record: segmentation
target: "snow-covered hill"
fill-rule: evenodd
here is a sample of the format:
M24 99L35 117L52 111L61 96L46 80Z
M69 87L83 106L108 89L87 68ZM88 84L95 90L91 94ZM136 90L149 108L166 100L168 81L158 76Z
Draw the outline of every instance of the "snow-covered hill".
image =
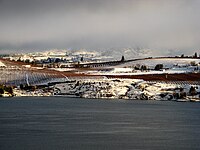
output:
M120 60L123 55L125 58L126 59L143 58L145 57L154 56L153 51L149 50L151 49L132 48L111 48L105 49L107 48L103 48L101 49L60 49L54 49L42 51L28 53L16 54L14 55L15 57L20 56L22 59L26 54L26 56L41 57L45 58L52 57L71 57L71 56L75 57L93 58L93 60L103 61L107 61Z
M185 99L186 97L191 95L190 89L191 85L186 84L184 85L174 84L170 83L170 84L158 82L147 82L142 80L124 79L91 79L89 80L80 80L72 82L56 84L55 87L56 91L55 95L66 95L77 96L87 98L115 98L120 99L118 98L127 99L152 100L170 100ZM195 94L198 98L200 90L199 92L200 87L196 85L195 86Z

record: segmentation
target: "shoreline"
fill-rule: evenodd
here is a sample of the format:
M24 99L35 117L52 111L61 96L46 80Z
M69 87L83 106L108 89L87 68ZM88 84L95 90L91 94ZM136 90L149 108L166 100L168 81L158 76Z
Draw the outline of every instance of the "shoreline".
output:
M1 97L0 100L6 99L17 98L34 98L32 97L37 98L41 97L50 98L60 97L63 98L70 98L74 99L77 98L81 99L85 100L83 99L94 100L98 100L113 101L117 100L128 101L164 101L168 102L166 101L177 102L200 102L200 99L198 98L189 98L191 99L187 98L183 99L169 100L161 100L163 99L157 100L150 100L134 99L130 99L114 98L103 97L101 98L89 98L76 96L68 95L59 95L43 96L30 96L26 95L28 96L15 96L5 97Z

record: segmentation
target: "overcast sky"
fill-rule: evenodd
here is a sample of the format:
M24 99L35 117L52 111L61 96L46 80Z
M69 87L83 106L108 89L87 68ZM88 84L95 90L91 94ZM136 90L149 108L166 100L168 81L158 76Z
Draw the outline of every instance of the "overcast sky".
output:
M172 52L177 50L181 53L191 54L200 49L200 0L0 0L0 51L2 52L9 49L13 51L18 49L31 50L41 50L57 48L60 49L65 49L69 48L76 49L82 48L91 49L133 47L137 46L158 51L172 50Z

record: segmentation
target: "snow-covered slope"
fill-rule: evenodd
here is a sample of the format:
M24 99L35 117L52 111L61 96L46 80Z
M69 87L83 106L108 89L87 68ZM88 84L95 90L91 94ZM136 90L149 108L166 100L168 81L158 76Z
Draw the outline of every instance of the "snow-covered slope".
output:
M132 66L137 64L149 66L150 68L153 67L154 69L155 65L159 64L163 64L163 67L166 68L172 68L174 66L184 66L191 65L191 62L193 62L197 64L200 63L200 59L188 58L162 58L158 59L151 59L141 60L129 62L118 66L119 67Z
M122 56L124 56L126 60L127 59L141 58L145 57L154 56L153 51L149 50L151 49L133 48L103 48L99 49L54 49L43 51L34 52L25 54L20 54L20 56L24 55L35 56L33 57L40 56L46 57L57 56L69 56L92 57L102 61L107 61L120 60ZM16 55L18 55L17 53Z
M6 65L0 61L0 67L5 67Z
M190 95L190 90L191 86L194 86L195 88L196 95L199 96L198 94L200 91L200 86L198 85L178 84L169 83L155 82L147 82L142 80L122 79L92 79L88 80L80 80L72 82L66 83L56 84L54 88L58 90L56 94L60 95L72 95L87 98L121 98L126 99L159 100L170 100L183 99Z

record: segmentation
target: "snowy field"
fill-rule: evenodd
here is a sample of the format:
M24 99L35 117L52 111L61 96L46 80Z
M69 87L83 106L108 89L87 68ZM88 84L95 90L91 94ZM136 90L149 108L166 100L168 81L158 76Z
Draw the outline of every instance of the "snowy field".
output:
M0 61L0 67L5 67L6 65Z
M186 58L183 59L179 58L163 58L161 59L151 59L141 60L129 62L118 66L116 67L123 67L137 65L137 64L149 66L151 68L155 67L155 65L159 64L163 64L164 68L172 68L174 66L184 66L190 64L192 62L196 62L194 63L198 64L200 63L200 59Z
M90 71L86 72L89 74L104 75L132 75L159 74L171 74L184 73L199 72L200 68L199 62L200 64L200 59L194 59L190 58L186 59L187 58L182 59L174 58L166 58L162 59L150 59L134 61L130 62L115 66L112 66L106 67L110 69L108 72L108 70L104 71L105 70L95 71ZM154 70L154 69L157 64L163 64L163 69L158 70ZM142 70L140 69L136 70L135 67L137 67L141 68L141 66L146 66L147 68L147 70Z

